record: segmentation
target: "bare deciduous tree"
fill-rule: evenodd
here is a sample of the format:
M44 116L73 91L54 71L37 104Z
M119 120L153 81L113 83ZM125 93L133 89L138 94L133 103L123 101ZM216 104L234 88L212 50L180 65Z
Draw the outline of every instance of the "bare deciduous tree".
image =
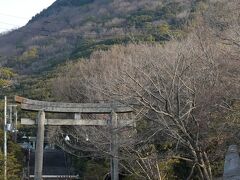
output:
M197 175L200 179L212 179L211 158L208 157L210 153L209 149L212 144L209 139L213 122L212 114L216 112L226 111L229 107L228 100L239 96L239 58L238 33L239 25L233 24L235 28L228 28L221 32L222 36L216 36L216 30L208 26L202 24L192 33L186 39L179 42L174 40L163 45L138 45L116 46L106 52L97 52L92 55L90 59L84 60L74 64L69 64L63 71L67 73L56 80L54 84L54 88L57 96L69 101L78 102L87 102L118 101L134 107L136 117L135 118L137 124L141 124L143 120L151 124L151 128L145 128L142 135L138 130L138 126L131 140L127 146L122 146L122 166L127 170L133 174L137 174L148 179L162 179L161 170L158 166L160 158L156 149L151 155L147 155L138 147L149 147L149 145L154 145L154 140L161 137L160 134L164 134L173 145L171 157L186 161L192 166L187 180ZM130 168L129 164L137 164L141 170L141 173ZM123 158L131 155L132 158Z

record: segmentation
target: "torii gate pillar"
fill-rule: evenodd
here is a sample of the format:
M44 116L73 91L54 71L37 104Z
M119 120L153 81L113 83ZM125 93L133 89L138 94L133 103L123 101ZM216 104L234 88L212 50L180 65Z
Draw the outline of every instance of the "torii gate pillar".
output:
M44 131L45 117L45 113L42 109L41 111L39 111L37 119L37 141L35 155L35 161L34 176L34 180L42 180L42 176L43 158L43 154L44 136Z
M115 180L119 180L119 176L118 157L119 144L118 140L118 124L117 113L114 111L112 111L111 114L111 143L110 147L111 153L111 179Z

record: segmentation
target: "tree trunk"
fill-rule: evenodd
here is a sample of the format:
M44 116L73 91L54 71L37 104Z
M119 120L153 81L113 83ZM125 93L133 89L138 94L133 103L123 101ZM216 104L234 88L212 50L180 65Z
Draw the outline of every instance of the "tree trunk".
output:
M201 171L203 175L203 179L206 180L212 180L212 176L210 171L209 173L209 164L206 160L203 155L203 153L206 153L201 151L198 153L198 157Z
M196 146L195 147L194 149L193 146L190 145L190 148L196 164L198 165L196 166L200 177L204 180L212 180L212 177L210 164L208 159L207 156L206 152L201 150L202 149Z

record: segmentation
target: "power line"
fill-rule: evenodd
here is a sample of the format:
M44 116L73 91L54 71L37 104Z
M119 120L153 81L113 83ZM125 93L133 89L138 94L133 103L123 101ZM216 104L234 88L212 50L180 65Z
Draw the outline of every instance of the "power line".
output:
M20 26L20 25L8 23L1 21L0 20L0 24L2 24L14 26Z
M21 19L30 19L30 18L18 16L12 15L1 13L0 14L1 16L5 16L10 17Z
M11 30L8 28L4 28L0 27L0 29L7 30Z

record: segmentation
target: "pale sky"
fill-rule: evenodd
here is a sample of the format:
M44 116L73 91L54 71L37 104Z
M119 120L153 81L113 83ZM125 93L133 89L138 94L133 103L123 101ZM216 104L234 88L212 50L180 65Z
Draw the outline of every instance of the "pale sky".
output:
M0 0L0 33L6 31L23 26L35 15L51 5L55 0Z

